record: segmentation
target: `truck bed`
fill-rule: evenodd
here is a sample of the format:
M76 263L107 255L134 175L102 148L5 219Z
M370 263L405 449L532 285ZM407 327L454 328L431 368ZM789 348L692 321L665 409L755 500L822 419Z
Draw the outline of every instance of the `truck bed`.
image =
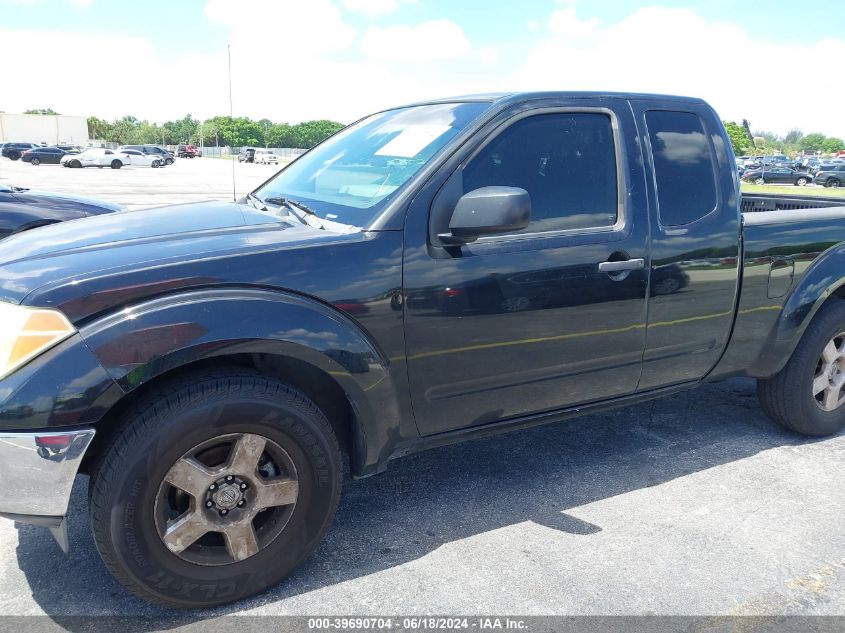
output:
M743 233L742 285L733 337L717 373L746 372L753 376L767 377L779 370L782 359L788 357L781 348L789 339L780 331L791 323L807 323L806 319L818 306L815 302L819 290L835 285L845 267L845 198L749 195L743 195L741 202Z
M741 211L744 213L766 211L782 211L802 209L823 208L845 206L845 198L813 196L775 195L743 194L741 201Z

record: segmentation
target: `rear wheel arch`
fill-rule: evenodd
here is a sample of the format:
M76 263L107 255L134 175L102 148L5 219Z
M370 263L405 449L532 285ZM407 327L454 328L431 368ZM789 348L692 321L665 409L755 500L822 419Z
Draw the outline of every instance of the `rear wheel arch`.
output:
M838 246L820 255L790 291L782 306L780 315L773 327L768 333L764 333L767 342L761 353L748 367L748 374L757 378L771 377L781 370L789 361L809 325L825 306L832 302L845 300L845 277L842 272L845 268L845 246Z

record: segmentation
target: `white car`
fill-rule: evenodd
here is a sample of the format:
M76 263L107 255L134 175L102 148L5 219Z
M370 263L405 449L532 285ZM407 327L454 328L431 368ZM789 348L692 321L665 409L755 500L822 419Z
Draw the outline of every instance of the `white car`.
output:
M78 154L67 154L61 158L60 163L63 167L77 168L84 167L110 167L113 169L120 169L125 164L129 164L129 160L121 154L109 149L97 148L89 148Z
M118 154L122 157L124 164L134 166L142 166L154 168L162 167L164 163L161 157L155 154L146 154L140 151L126 149L128 150L119 150Z
M272 149L255 149L254 160L255 163L270 164L279 164L279 158Z

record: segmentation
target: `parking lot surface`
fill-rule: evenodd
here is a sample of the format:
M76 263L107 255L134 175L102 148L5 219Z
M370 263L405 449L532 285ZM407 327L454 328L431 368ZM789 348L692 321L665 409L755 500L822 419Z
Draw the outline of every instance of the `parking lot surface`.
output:
M229 160L210 158L177 159L174 165L157 169L142 167L125 167L119 170L91 167L80 169L65 168L58 165L43 165L35 166L19 161L0 159L0 183L101 199L126 205L130 209L205 200L231 200L233 196L233 163L234 169L235 190L238 196L246 194L279 170L277 166L241 163Z
M337 519L318 551L286 581L264 594L228 607L190 614L191 619L212 620L227 614L631 614L736 615L845 614L845 436L813 440L789 434L772 425L758 409L753 380L736 379L661 400L548 426L428 451L392 463L385 474L359 481L347 480ZM0 598L6 615L48 614L58 622L68 615L154 616L165 613L129 595L107 572L97 554L88 526L86 478L79 476L70 505L71 556L64 556L45 529L0 521ZM221 159L182 160L167 169L75 170L0 162L0 182L103 198L136 207L231 196L231 163ZM235 165L239 195L273 174L275 167Z

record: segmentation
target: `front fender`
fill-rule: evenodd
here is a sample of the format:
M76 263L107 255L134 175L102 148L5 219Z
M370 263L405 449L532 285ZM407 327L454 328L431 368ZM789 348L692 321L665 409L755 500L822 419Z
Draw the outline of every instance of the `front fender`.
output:
M158 298L104 317L81 328L80 334L113 380L127 393L165 373L197 361L232 354L270 354L300 360L320 369L332 377L346 393L355 413L355 452L353 470L356 474L367 474L383 462L390 449L388 439L398 435L400 411L389 361L374 340L355 322L335 309L320 302L293 293L258 289L230 288L187 292Z

